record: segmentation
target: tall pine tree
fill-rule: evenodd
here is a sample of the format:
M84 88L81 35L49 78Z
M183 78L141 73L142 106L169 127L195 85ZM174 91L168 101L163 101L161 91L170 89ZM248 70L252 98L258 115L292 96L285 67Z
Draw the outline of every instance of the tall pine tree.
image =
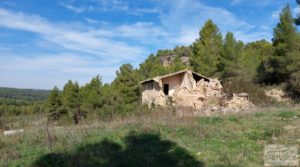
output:
M59 89L55 86L51 92L47 100L46 105L46 111L47 111L49 115L48 114L48 118L52 120L56 120L60 118L61 114L61 109L62 105Z
M102 83L101 79L99 75L97 75L97 76L91 79L90 83L88 83L83 87L80 90L80 97L82 100L82 104L83 110L93 110L101 108L103 105L103 96L102 87Z
M200 38L196 40L193 44L192 49L193 47L193 54L191 57L191 65L194 71L195 71L208 76L213 76L217 72L217 68L219 63L219 59L221 54L222 48L222 36L218 28L212 21L213 20L208 20L205 24L203 28L201 30L199 34Z
M80 115L81 111L80 108L81 104L81 100L79 94L79 86L77 82L73 83L70 79L66 85L64 86L62 94L62 102L64 109L69 115L70 116L72 116L76 124L77 122L78 124L78 119Z
M236 41L235 37L234 37L233 33L229 32L226 35L225 39L222 53L220 58L219 71L221 73L221 77L224 79L227 78L236 77L241 74L241 70L240 61L242 57L243 50L244 44L240 41Z
M77 82L73 83L70 79L67 84L66 83L63 89L62 96L62 102L65 108L69 110L72 109L79 108L80 104L79 93L79 86Z
M133 110L134 106L134 105L138 103L139 95L139 85L138 83L140 80L137 70L133 69L132 65L128 64L123 64L117 72L117 76L113 82L112 83L113 88L118 92L119 100L121 101L116 102L116 105L119 105L120 112L129 112Z
M280 21L274 29L274 34L273 43L274 51L272 55L260 66L259 71L261 77L260 80L267 83L276 84L284 82L289 82L291 74L297 70L299 56L299 46L300 42L299 34L294 24L294 20L292 17L291 10L289 5L285 6L280 15Z

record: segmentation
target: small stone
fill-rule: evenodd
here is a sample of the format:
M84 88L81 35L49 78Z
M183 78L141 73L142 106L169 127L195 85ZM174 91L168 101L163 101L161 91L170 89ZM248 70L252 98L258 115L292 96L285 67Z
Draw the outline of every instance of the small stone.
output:
M18 130L14 130L4 131L4 136L8 136L20 133L23 133L24 131L24 129L16 129Z
M284 129L287 130L295 130L296 128L296 126L288 125L289 126L285 126Z

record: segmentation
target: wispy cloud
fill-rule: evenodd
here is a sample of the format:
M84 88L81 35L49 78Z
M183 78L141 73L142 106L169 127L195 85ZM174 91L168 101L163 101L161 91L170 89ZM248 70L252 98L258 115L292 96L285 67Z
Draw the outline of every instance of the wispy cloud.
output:
M249 23L236 17L233 13L223 8L217 7L212 7L205 5L198 1L194 0L187 0L183 1L177 0L178 1L167 2L163 5L169 6L168 11L164 13L160 16L163 26L170 31L172 31L174 35L172 40L177 42L177 44L191 44L199 35L199 30L204 24L206 20L211 19L215 22L223 33L224 34L229 31L233 33L239 31L237 38L240 38L240 40L244 40L247 42L253 41L253 38L244 38L251 35L252 31L257 27Z
M89 81L89 79L99 74L104 78L104 82L108 82L112 80L118 67L117 65L113 66L106 66L102 64L106 63L98 60L80 56L73 53L62 53L53 55L49 54L43 55L41 54L23 57L9 53L2 53L0 56L0 71L1 81L0 86L20 87L25 88L32 88L51 89L55 84L61 88L68 79L76 80L82 85ZM19 77L10 77L13 75Z
M277 3L273 0L258 0L260 1L254 0L231 0L231 5L241 5L239 4L253 5L257 6L264 7L270 4L275 3Z
M86 8L82 6L83 7L77 7L70 4L60 3L60 5L68 9L77 13L81 13L85 11L86 9Z
M60 5L64 7L77 13L88 12L119 12L131 15L136 15L141 16L145 14L156 14L160 12L160 9L155 7L130 7L129 3L124 1L116 0L102 0L100 1L90 1L94 4L93 5L89 4L81 5L76 5L71 2L72 3L60 3Z
M129 45L121 41L114 40L109 38L105 38L101 36L94 35L90 29L84 30L75 30L70 28L64 24L60 24L52 23L38 16L34 15L29 15L22 13L17 13L3 9L0 9L0 26L3 27L21 30L33 32L38 34L44 39L62 46L64 48L85 53L93 54L100 57L106 57L117 58L121 60L135 60L145 54L145 48ZM30 20L30 22L27 21Z
M0 9L0 27L30 32L38 35L40 39L37 39L36 46L31 47L49 47L58 53L52 55L48 55L42 52L16 54L6 48L1 48L0 61L1 78L0 86L8 86L34 88L50 88L54 85L62 86L67 79L77 80L82 83L86 82L93 76L99 74L103 77L105 82L110 82L114 77L115 72L122 63L130 62L136 65L150 52L140 45L133 44L123 41L138 39L142 41L148 37L155 34L160 35L160 30L150 23L138 23L131 25L124 25L107 28L97 30L90 27L80 26L73 26L72 23L59 23L51 22L37 15L31 15L19 12L15 12L4 9ZM21 73L26 74L27 78L21 77Z
M276 19L272 19L264 24L256 24L248 20L243 20L241 16L228 9L221 7L210 6L202 1L196 0L179 0L151 1L151 5L145 5L129 4L131 1L111 0L94 0L84 1L70 0L60 4L65 8L59 7L65 12L69 14L64 8L73 11L76 15L76 20L72 22L65 21L61 18L56 21L52 18L47 19L41 16L48 16L43 13L39 14L32 14L0 8L0 29L5 30L2 34L10 33L10 31L19 33L32 34L29 51L20 49L16 49L7 45L0 45L0 75L1 77L0 86L8 86L34 88L51 88L55 85L61 86L69 79L77 80L82 84L86 82L92 77L98 74L102 75L105 82L109 82L115 77L115 72L120 65L124 63L131 63L137 67L151 52L155 52L159 49L167 49L175 47L177 45L190 45L195 39L199 37L199 31L207 19L212 19L218 26L224 35L229 31L235 33L236 38L248 42L263 39L270 39L272 35L272 27ZM259 4L271 4L270 0L255 1L251 0L228 0L232 5L251 4L255 6ZM272 10L277 9L278 5L267 12L268 18L271 18ZM124 19L119 17L119 15L124 16ZM118 17L115 21L112 17ZM118 22L119 18L123 21ZM101 16L110 16L108 18Z

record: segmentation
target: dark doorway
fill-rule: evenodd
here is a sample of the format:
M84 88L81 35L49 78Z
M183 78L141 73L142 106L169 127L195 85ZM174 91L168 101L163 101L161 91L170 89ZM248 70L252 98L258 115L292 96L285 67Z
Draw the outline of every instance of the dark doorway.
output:
M164 84L163 90L165 95L169 95L169 84Z

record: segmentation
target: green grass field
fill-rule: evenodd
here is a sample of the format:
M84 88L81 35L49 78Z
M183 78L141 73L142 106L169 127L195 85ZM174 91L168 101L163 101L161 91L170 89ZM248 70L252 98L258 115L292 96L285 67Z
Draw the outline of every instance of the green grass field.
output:
M252 113L234 114L223 116L197 117L180 117L168 112L155 112L143 114L138 114L121 118L116 118L109 122L98 121L89 119L79 125L71 125L65 126L53 125L49 126L47 130L43 120L43 116L12 118L1 121L5 123L12 122L10 123L18 122L13 126L16 128L24 127L25 131L24 133L12 136L6 136L0 135L0 166L38 166L42 167L67 166L167 166L213 166L217 167L228 166L263 166L263 153L265 144L289 144L294 145L300 143L300 110L296 109L287 109L283 110L267 110Z

